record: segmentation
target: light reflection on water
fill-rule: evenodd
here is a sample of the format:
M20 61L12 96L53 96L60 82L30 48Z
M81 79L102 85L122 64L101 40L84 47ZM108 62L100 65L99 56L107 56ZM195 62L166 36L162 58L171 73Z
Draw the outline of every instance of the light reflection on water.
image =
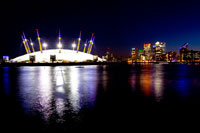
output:
M154 80L154 94L156 98L157 101L160 101L162 98L164 89L163 91L164 88L163 85L163 78L164 80L163 74L164 76L163 71L163 65L157 64L155 65Z
M152 73L151 66L149 65L145 65L142 70L142 73L140 75L140 82L142 90L145 96L150 96L152 92L152 79L153 81L152 77Z
M73 66L69 67L62 67L21 67L19 74L19 88L20 92L19 95L22 102L24 108L27 113L38 113L38 112L42 114L44 120L48 120L52 114L56 112L61 120L65 110L70 111L75 114L77 114L83 106L93 106L95 101L96 93L98 78L97 68L93 67L87 66L83 68L78 68Z
M12 82L16 82L19 90L17 94L24 112L28 115L37 115L41 116L43 120L48 121L53 117L59 122L66 121L65 117L68 116L72 117L78 115L82 109L92 108L96 106L96 103L99 96L99 91L105 93L109 92L107 97L114 100L116 94L118 99L125 99L126 95L126 90L130 89L133 97L136 96L147 98L153 97L155 101L159 103L163 100L167 100L171 99L170 95L176 96L175 100L189 97L190 87L194 83L199 85L200 80L198 75L190 74L192 71L188 72L191 66L180 65L172 66L167 66L160 64L149 64L150 65L114 66L84 66L80 67L74 66L42 67L24 67L14 68L18 71L14 73L17 75L16 80L12 80ZM0 82L3 82L2 87L7 91L4 91L5 95L9 94L11 90L11 78L12 73L10 72L11 68L1 68L3 80ZM195 83L190 79L191 77L195 77ZM118 86L121 90L115 92ZM195 91L195 86L193 86L193 87ZM113 91L109 91L109 89Z
M3 67L3 71L4 75L3 73L4 83L3 81L4 85L4 91L6 95L9 95L10 93L10 82L9 71L9 67Z

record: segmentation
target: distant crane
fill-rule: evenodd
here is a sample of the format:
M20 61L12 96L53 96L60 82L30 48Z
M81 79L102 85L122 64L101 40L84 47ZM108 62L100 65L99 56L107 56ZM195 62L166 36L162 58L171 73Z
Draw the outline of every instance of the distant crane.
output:
M78 53L80 45L81 37L81 32L80 30L80 35L79 35L77 48L77 53Z
M41 54L42 52L42 47L39 35L39 30L37 29L36 28L38 42L39 42L40 50Z

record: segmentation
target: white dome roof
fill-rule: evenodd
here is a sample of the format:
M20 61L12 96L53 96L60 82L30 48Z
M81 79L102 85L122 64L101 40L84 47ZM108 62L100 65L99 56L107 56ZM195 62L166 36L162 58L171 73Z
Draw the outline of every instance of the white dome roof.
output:
M17 57L12 60L14 62L21 62L28 61L30 60L30 56L35 56L35 62L51 62L50 57L51 55L55 55L56 56L56 60L73 62L77 61L78 62L83 62L89 60L94 60L96 57L97 61L101 62L102 60L102 59L94 55L89 54L85 53L79 51L78 54L76 50L75 51L67 49L61 49L61 53L59 53L59 49L51 49L49 50L43 50L43 53L40 52L40 51L32 53L27 54Z

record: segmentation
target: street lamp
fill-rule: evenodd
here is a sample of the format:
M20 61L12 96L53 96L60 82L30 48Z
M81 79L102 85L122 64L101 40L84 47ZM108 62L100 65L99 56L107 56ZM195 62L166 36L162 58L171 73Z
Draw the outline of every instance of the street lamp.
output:
M154 44L159 45L161 43L158 41Z
M72 44L73 52L76 46L76 44L74 43Z
M46 51L47 45L48 47L47 43L43 43L43 46Z

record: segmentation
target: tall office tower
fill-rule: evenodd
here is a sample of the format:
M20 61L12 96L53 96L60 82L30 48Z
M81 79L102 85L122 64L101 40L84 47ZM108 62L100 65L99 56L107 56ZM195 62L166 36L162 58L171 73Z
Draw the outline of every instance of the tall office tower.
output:
M131 57L132 61L137 61L138 57L138 49L136 48L132 48Z
M144 52L145 60L151 60L151 44L149 43L145 43L144 46Z
M163 42L156 42L154 46L153 44L153 50L154 60L159 61L164 60L165 57L166 59L165 54L165 44L167 43Z
M144 53L145 52L141 49L139 49L138 53L138 57L139 61L145 60Z
M180 62L183 62L185 53L188 53L189 49L188 51L188 47L189 43L185 43L182 47L179 48L180 60Z

